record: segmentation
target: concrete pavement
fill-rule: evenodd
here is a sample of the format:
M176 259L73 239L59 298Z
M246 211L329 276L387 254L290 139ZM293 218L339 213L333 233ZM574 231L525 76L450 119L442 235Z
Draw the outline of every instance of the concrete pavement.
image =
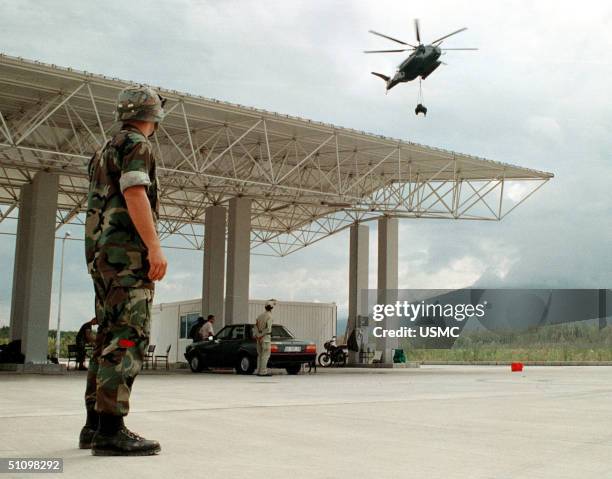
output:
M457 366L425 366L419 369L387 370L335 370L309 375L289 376L280 373L270 378L229 374L142 374L136 381L128 426L140 434L160 440L163 452L157 457L121 458L94 457L76 448L78 433L84 420L82 398L85 376L81 373L58 376L0 374L0 457L31 456L64 458L64 478L130 477L165 478L181 477L232 478L494 478L499 479L536 478L612 478L612 367L529 367L522 373L511 373L509 367Z

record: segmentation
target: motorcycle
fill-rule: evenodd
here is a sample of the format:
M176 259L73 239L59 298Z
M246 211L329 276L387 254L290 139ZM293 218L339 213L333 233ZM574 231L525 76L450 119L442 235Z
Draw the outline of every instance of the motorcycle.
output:
M335 366L342 367L346 365L348 354L346 345L342 345L338 346L336 342L336 336L333 336L330 340L324 343L325 352L322 352L318 357L318 364L322 367L328 367Z

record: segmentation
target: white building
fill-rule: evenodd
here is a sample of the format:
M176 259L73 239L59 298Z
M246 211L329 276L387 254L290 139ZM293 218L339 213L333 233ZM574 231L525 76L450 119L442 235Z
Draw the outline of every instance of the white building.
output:
M185 362L184 353L187 345L193 341L187 337L191 325L201 314L202 299L195 299L183 301L157 304L153 307L152 316L150 344L156 345L155 354L163 354L170 345L169 362ZM274 323L283 325L298 338L314 342L317 346L317 353L323 350L323 343L336 334L337 314L337 305L333 303L291 302L279 301L273 312L274 318ZM249 300L248 323L254 323L257 316L264 311L265 300ZM215 326L215 333L219 331L222 327L218 322Z

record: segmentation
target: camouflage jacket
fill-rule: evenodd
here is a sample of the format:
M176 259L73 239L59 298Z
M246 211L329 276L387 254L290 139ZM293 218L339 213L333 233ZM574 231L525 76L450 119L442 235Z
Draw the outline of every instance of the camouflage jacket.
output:
M85 251L89 274L98 274L114 286L153 288L153 284L148 278L147 249L129 216L123 192L131 186L144 185L153 211L153 220L157 224L159 209L158 186L154 156L151 143L136 127L126 125L95 154L90 161L88 169L90 183L86 218Z

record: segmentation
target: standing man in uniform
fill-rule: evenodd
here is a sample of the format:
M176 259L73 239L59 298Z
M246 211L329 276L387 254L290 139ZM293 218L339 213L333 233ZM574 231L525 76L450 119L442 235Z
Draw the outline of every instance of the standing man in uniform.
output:
M92 359L89 365L85 398L87 421L80 434L79 448L92 448L92 455L151 455L161 451L158 441L144 439L126 428L122 419L129 413L129 399L134 380L142 367L149 339L151 311L155 282L165 277L167 265L156 230L159 204L155 159L152 146L148 138L153 134L164 117L163 105L165 101L151 87L127 87L119 95L116 107L116 120L121 122L121 128L92 158L88 167L90 181L86 222L85 248L88 270L92 277L96 299L96 314L99 325Z
M215 321L215 315L209 314L206 321L199 330L199 334L202 341L206 341L210 339L210 337L214 336L214 330L213 326Z
M256 341L257 355L257 376L271 376L272 374L268 371L267 366L271 352L272 317L271 312L276 305L276 300L272 299L266 302L265 307L265 311L257 317L254 330L254 334Z

